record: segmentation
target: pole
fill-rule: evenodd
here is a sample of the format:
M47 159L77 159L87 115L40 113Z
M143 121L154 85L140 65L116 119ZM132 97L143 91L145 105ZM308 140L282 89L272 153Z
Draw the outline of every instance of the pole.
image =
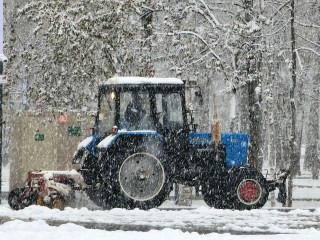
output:
M2 83L0 83L0 203L1 205L2 191L2 96L3 94ZM0 53L2 56L3 52L3 0L0 0ZM3 75L3 61L1 58L0 65L0 75Z
M2 116L2 107L3 89L3 85L4 84L0 83L0 203L1 205L2 191L2 121L3 123ZM0 75L3 75L3 63L4 62L0 61Z

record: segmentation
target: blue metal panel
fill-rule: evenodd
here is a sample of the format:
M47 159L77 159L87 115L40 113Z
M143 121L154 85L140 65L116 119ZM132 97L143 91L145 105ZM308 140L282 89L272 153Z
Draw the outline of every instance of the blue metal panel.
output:
M188 138L189 144L194 145L207 145L212 144L211 138L211 134L206 132L189 132Z
M98 152L97 145L100 141L100 138L98 134L94 134L92 137L92 139L90 143L85 147L89 152L95 156L98 156Z
M226 147L226 164L228 168L235 166L241 165L245 165L247 162L247 157L249 141L249 134L245 133L222 133L221 136L221 141Z

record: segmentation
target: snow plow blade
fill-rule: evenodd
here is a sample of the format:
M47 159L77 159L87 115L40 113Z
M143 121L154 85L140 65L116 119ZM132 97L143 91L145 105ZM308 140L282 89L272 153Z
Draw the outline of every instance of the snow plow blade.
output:
M29 171L28 173L26 182L24 187L15 188L9 192L8 201L9 206L14 210L18 210L35 204L49 207L50 208L57 208L62 210L63 208L73 202L74 198L74 190L78 189L83 190L87 187L81 174L74 170L69 171Z

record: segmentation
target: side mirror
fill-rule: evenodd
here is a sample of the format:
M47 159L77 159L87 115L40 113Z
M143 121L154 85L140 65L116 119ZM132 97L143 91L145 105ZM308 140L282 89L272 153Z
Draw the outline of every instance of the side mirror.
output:
M197 87L197 88L194 93L195 93L196 100L197 98L199 100L199 104L202 105L203 105L203 100L202 91L200 87Z
M189 129L192 131L196 132L196 130L198 126L199 125L195 123L194 118L194 114L193 116L194 111L193 109L189 109L187 110L187 114L189 121L188 119L189 124L187 125L189 125Z

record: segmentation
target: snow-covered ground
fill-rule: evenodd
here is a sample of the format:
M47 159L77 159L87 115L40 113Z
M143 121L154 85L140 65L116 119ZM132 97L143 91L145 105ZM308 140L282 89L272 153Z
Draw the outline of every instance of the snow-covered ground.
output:
M152 209L148 211L116 209L108 210L99 210L84 200L78 203L79 208L67 208L63 211L39 206L31 206L23 210L13 211L3 198L0 207L0 240L31 240L53 239L66 240L75 239L79 240L114 239L138 240L149 239L179 239L187 240L208 239L220 239L243 240L247 239L316 240L320 239L320 190L320 181L311 179L307 176L294 179L293 200L293 208L283 208L278 204L272 209L270 201L261 210L243 211L221 210L209 208L202 200L193 200L191 207L180 207L174 204L174 200L168 200L158 209ZM3 172L2 191L8 191L8 166L4 166Z
M318 240L320 236L320 207L312 212L308 210L294 210L287 212L266 209L247 211L217 210L202 206L195 209L175 211L156 209L146 211L136 210L113 209L109 211L67 208L63 211L37 206L32 206L19 211L12 211L4 201L0 206L0 239L11 240L35 240L50 239L69 240L74 238L78 240L113 239L184 239L264 239L303 239Z

